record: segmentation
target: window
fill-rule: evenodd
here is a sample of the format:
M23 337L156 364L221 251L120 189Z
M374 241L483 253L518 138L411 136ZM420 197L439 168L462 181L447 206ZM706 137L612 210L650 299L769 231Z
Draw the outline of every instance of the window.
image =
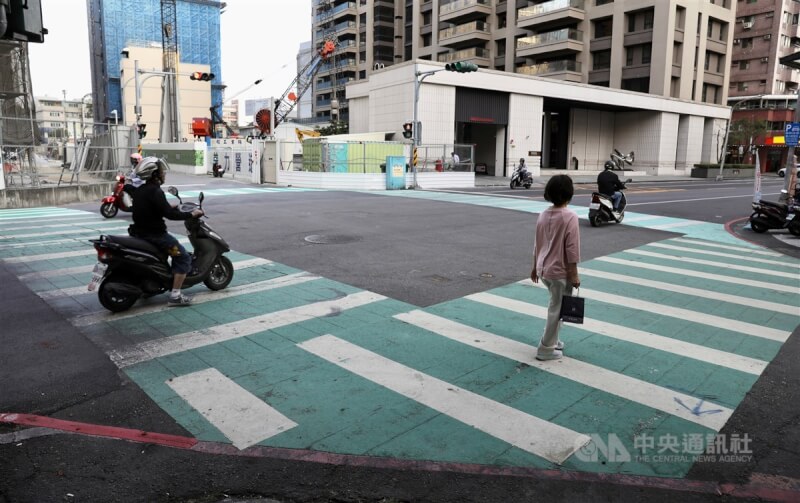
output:
M613 3L614 0L596 0L595 5L599 6L611 3Z
M686 9L680 6L676 6L676 17L675 24L677 29L683 30L685 25L685 19Z
M612 35L612 17L597 20L593 22L594 26L594 38L608 37Z
M742 60L740 61L739 62L739 70L748 70L750 67L750 61L748 60Z
M626 66L631 66L633 65L634 55L634 51L632 47L628 47L627 49L626 47Z
M748 88L748 84L745 82L738 82L737 85L737 90L740 91L746 91Z
M636 31L636 15L634 14L628 14L627 19L628 17L628 27L627 32L632 32Z
M653 29L654 17L654 11L652 10L648 10L644 12L644 30Z
M507 24L507 18L505 14L505 13L502 14L497 16L497 21L498 29L506 28Z
M649 64L651 61L652 45L651 43L647 43L642 45L642 64Z
M598 51L592 53L593 60L592 67L593 70L605 70L610 68L610 62L611 52L609 48L608 50Z
M704 70L708 71L709 69L710 64L711 54L710 52L706 52L705 57Z
M747 38L745 39L741 39L741 48L744 49L752 48L753 46L753 39L751 38Z
M506 52L506 41L504 40L498 40L500 41L496 41L496 55L497 57L501 57L505 56Z
M713 22L711 19L709 19L707 25L707 38L709 38L709 39L713 37L713 27L714 23Z

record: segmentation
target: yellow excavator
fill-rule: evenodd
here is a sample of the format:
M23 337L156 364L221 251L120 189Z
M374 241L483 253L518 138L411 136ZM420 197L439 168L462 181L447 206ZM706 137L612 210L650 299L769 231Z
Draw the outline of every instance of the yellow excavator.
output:
M314 130L306 130L295 128L296 135L299 142L303 141L305 137L317 137L321 136L321 132Z

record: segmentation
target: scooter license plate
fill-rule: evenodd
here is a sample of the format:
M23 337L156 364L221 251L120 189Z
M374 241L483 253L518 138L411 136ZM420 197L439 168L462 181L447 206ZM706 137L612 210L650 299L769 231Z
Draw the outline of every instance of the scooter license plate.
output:
M589 208L589 209L593 209L595 210L599 209L600 206L599 203L590 203Z
M107 268L107 264L103 264L98 262L94 267L92 277L88 285L88 291L94 291L101 280L104 276Z
M790 221L794 219L795 215L795 213L789 213L786 218L787 221Z

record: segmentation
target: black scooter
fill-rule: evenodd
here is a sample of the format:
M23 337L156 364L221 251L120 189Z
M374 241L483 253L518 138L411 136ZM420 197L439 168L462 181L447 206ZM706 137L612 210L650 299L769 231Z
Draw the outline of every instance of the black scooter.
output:
M613 198L597 192L593 192L588 215L591 227L597 227L603 223L610 222L619 223L623 221L626 204L626 197L624 192L627 183L631 183L632 179L627 179L622 185L620 189L622 196L617 210L613 210Z
M785 199L787 203L762 200L750 203L753 211L749 218L749 222L752 230L757 233L765 233L767 230L788 228L791 233L796 236L800 236L800 223L797 222L800 217L800 201L797 196L797 192L800 187L798 183L795 188L795 198L788 197L786 189L781 190L781 199Z
M533 182L533 177L532 175L523 164L518 165L512 174L510 182L510 188L513 189L523 186L526 190L530 188Z
M147 241L133 237L101 235L99 239L91 240L97 252L98 260L88 287L91 292L98 287L98 298L103 307L113 312L121 312L131 308L140 297L149 297L169 291L172 287L172 274L167 255ZM228 286L234 275L233 264L222 254L230 251L228 244L200 218L190 218L184 222L193 251L192 258L192 269L187 275L183 286L188 287L203 282L210 290L222 290ZM182 202L175 187L169 187L168 192L179 198L181 211L190 212L197 208L202 208L203 192L199 196L199 204Z

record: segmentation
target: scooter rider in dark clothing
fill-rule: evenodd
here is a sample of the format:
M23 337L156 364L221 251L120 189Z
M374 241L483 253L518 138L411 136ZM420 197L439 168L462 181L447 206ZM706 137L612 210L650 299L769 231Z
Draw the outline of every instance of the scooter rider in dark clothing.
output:
M182 212L168 203L161 186L165 181L165 173L168 167L165 161L156 157L146 157L138 164L135 170L136 175L146 182L134 192L133 224L129 230L131 235L149 242L158 248L165 251L171 258L171 264L173 275L173 287L168 302L168 306L185 306L191 304L192 298L181 293L181 288L187 274L191 269L191 256L175 237L168 233L164 218L172 220L183 220L200 217L205 213L200 209L196 209L190 213Z
M623 184L619 179L616 173L613 172L613 164L607 160L604 166L604 171L599 174L597 180L598 188L598 192L612 198L613 208L616 212L623 194L618 190L625 188Z

